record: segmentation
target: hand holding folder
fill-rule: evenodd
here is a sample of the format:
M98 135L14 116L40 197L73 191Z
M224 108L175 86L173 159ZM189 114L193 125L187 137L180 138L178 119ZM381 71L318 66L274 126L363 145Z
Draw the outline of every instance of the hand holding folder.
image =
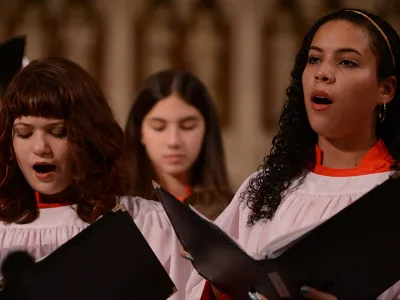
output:
M255 290L264 295L270 300L287 299L304 299L299 293L301 286L306 284L336 296L339 300L368 300L375 299L386 290L400 280L400 241L398 237L400 230L400 179L390 178L328 220L291 233L272 243L262 252L265 256L256 258L249 256L236 242L217 226L201 217L189 207L184 205L161 187L155 183L157 194L182 245L194 258L193 265L200 274L218 289L226 293L234 299L248 299L248 291Z
M111 300L127 300L135 299L164 300L169 298L176 290L175 286L129 214L121 204L111 212L100 218L80 233L57 249L47 257L35 263L33 271L33 283L29 284L28 290L24 293L30 297L23 299L38 300L78 300L82 299ZM4 294L13 286L11 280L8 284L5 277Z

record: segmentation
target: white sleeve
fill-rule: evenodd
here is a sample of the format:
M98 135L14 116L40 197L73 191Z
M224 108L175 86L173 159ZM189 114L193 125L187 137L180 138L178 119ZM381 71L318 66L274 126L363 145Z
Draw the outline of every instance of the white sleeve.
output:
M171 278L178 290L178 292L168 299L173 300L185 300L185 290L189 276L192 270L192 266L190 262L180 256L180 244L166 215L162 206L159 202L144 199L137 197L120 197L120 203L124 205L131 215L138 227L163 266L169 274Z

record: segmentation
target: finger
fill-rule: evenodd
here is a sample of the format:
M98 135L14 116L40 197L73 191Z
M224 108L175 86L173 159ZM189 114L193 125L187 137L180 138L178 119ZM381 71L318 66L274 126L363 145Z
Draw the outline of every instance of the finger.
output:
M337 300L337 298L331 294L319 291L319 290L307 286L303 286L300 291L302 295L306 298L316 300Z
M192 255L181 247L180 250L180 256L188 260L193 261L194 259Z

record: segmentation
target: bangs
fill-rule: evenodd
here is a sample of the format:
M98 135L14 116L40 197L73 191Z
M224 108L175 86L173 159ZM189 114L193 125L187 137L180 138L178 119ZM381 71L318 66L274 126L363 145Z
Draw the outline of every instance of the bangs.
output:
M64 106L69 101L64 101L63 96L60 90L56 85L51 83L46 80L40 80L35 76L29 76L31 77L20 78L14 84L14 89L11 89L6 97L6 102L9 102L9 106L14 119L24 116L40 117L50 119L61 119L65 120L67 111Z

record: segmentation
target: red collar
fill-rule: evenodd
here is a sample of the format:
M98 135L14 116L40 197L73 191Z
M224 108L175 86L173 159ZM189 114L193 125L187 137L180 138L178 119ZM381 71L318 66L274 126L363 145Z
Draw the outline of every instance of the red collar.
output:
M182 202L189 196L192 194L192 188L191 186L187 186L185 190L185 195L183 195L176 197L176 198Z
M329 168L325 166L321 165L322 159L322 150L316 144L316 164L312 172L321 175L335 177L339 177L356 176L369 174L380 173L390 171L390 167L395 163L394 159L392 158L382 140L379 140L367 153L361 161L356 167L347 169L337 169Z
M48 208L52 208L66 206L72 205L77 203L76 202L72 202L54 203L47 203L41 202L41 198L39 193L36 190L35 193L35 198L37 203L37 207L40 209Z

